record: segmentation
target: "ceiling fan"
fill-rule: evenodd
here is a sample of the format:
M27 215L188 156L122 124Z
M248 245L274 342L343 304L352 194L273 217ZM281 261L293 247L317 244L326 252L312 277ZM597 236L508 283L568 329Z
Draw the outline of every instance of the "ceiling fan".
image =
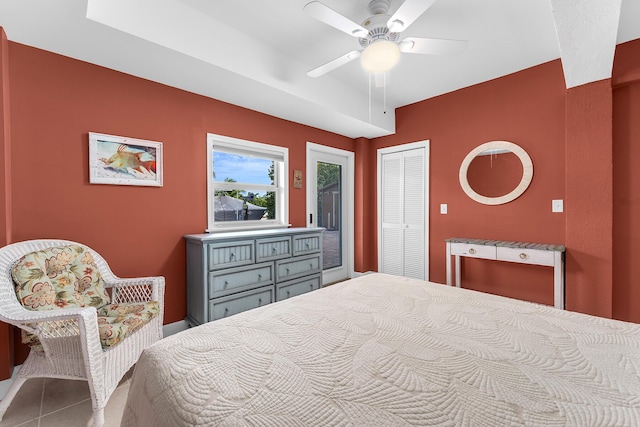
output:
M371 0L368 6L368 11L372 15L359 25L318 1L313 1L304 6L304 11L314 18L358 39L362 49L349 52L331 61L309 71L307 75L311 77L319 77L357 58L361 58L361 64L365 70L377 75L386 72L395 66L399 60L401 53L410 53L440 55L455 55L460 53L467 47L467 41L461 40L409 37L400 40L400 33L405 30L431 6L437 0L405 0L392 17L388 13L391 0Z

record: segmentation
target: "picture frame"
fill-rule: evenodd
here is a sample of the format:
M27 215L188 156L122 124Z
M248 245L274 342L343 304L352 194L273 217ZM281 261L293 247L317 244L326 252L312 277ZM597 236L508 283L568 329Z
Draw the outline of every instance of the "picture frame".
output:
M163 162L162 143L160 142L99 133L89 132L89 183L94 184L104 184L163 187Z

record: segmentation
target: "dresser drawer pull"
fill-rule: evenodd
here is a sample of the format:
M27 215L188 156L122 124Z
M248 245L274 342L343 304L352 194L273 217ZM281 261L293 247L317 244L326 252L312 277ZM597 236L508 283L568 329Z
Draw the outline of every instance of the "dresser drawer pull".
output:
M228 285L228 281L225 280L224 284L224 288L226 288Z
M259 298L258 303L259 301L259 306L263 305L262 304L262 298Z
M308 264L310 265L310 269L313 269L313 263Z
M229 312L229 308L227 308L229 307L225 308L224 314L225 318L228 312Z
M310 285L310 289L313 290L314 288L314 286L312 282Z
M525 260L529 257L528 256L526 253L520 253L519 256L520 259Z
M230 260L233 260L235 256L235 253L230 253Z
M276 247L272 247L272 253L276 253L277 252L277 248Z
M288 269L290 268L286 268L286 274L288 275L290 270Z
M308 244L307 242L305 245L306 248L309 248L310 246L309 242Z
M262 274L258 274L258 281L261 281L262 279Z
M286 294L287 294L287 298L291 297L290 296L290 291L287 291Z
M471 248L469 249L469 253L473 255L474 253L475 255L477 251L475 250L477 249Z

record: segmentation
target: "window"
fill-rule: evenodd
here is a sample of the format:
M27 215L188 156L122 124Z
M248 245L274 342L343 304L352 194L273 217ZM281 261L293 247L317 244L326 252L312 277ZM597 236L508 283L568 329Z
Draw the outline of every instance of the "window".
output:
M207 142L208 206L208 231L216 231L236 229L282 227L288 226L288 195L287 191L288 149L280 147L218 135L208 134Z

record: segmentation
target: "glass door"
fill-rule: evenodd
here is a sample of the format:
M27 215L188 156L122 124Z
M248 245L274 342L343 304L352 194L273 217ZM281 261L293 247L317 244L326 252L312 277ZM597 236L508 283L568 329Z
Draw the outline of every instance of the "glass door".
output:
M323 237L323 270L327 270L343 266L342 240L342 166L338 164L316 161L316 173L317 177L316 182L317 205L316 214L317 221L316 226L326 228Z
M308 172L307 197L308 226L324 227L323 240L323 283L328 284L347 279L352 271L353 259L351 236L352 220L349 214L349 169L348 154L342 150L335 150L339 153L331 153L329 147L323 147L322 151L308 150L307 155Z

